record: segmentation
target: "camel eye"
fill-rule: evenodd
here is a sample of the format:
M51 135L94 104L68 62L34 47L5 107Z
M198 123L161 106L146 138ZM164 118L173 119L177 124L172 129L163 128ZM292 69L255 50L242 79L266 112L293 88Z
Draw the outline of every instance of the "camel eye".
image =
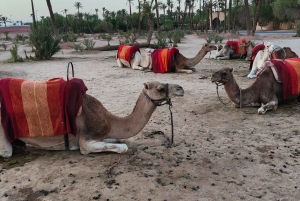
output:
M223 71L222 76L227 76L227 74L228 73L224 72Z
M158 88L158 91L162 92L163 90L164 92L164 88Z

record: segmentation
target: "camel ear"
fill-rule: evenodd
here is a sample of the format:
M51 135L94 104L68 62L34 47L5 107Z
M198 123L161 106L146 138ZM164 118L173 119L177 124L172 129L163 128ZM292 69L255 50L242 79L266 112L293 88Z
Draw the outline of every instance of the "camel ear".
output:
M203 44L202 48L206 47L208 44L206 43L204 44Z
M233 68L230 68L230 72L233 72Z
M146 90L150 89L150 85L149 87L148 83L144 83L144 87Z

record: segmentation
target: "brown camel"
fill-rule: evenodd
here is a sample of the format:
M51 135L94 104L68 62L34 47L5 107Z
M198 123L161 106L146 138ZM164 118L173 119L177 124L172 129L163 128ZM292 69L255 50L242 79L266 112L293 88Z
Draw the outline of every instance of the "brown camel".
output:
M106 152L108 151L120 153L126 152L128 148L126 144L112 143L114 142L118 142L118 139L125 139L136 135L144 128L157 106L173 97L184 95L184 91L181 86L174 84L165 84L157 82L146 82L142 91L131 114L125 117L119 117L111 113L95 98L87 94L83 95L82 111L76 118L77 132L76 136L69 134L69 146L70 150L76 150L80 149L81 154L88 154L94 152ZM64 136L58 136L54 137L19 138L20 140L35 147L50 150L65 150L64 140ZM5 134L2 125L0 128L0 155L7 158L12 156L12 146L9 142Z
M222 48L220 44L218 47L218 51L215 56L215 59L226 60L234 59L238 59L245 58L245 60L249 60L250 57L251 59L252 48L253 50L254 45L252 41L246 41L245 43L240 46L242 46L246 47L246 52L244 55L240 54L234 54L235 51L232 48L229 44L225 44Z
M175 72L178 73L191 73L196 70L193 67L201 61L207 53L213 50L217 50L217 47L213 45L208 44L204 44L200 50L195 57L191 58L187 58L184 56L179 52L175 53L174 58L171 69ZM148 48L144 50L146 51L145 52L151 53L156 49ZM151 55L149 55L151 64L149 68L152 69L152 64Z
M292 51L290 47L284 47L278 50L279 51L273 50L271 53L270 51L271 58L276 59L294 58L296 58L299 56L293 51Z
M232 73L232 69L228 68L224 68L214 73L211 78L211 81L217 84L223 84L226 92L231 101L235 104L236 107L245 106L255 106L262 105L258 110L258 114L264 114L268 110L274 109L276 110L278 106L278 103L283 101L283 91L282 84L275 79L274 75L270 66L267 66L262 72L255 81L249 88L241 90L238 85ZM295 100L300 94L289 97L291 98L286 99L287 101L291 100ZM241 104L239 103L241 98Z

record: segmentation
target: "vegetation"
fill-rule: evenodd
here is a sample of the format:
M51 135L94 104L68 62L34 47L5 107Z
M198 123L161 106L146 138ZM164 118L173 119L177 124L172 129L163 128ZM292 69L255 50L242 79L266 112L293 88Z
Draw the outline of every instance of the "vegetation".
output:
M10 50L11 56L11 58L7 61L12 62L21 62L23 61L22 56L21 58L18 54L18 47L16 43L15 42Z

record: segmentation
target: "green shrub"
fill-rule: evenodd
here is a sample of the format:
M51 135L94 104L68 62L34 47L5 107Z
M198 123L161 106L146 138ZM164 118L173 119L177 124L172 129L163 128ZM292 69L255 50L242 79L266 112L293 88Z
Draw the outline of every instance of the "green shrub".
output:
M64 33L62 36L62 40L65 42L76 42L78 37L78 35L77 35L72 32L66 32L68 33Z
M83 43L86 47L86 49L92 51L96 42L95 42L91 39L84 39L84 43Z
M154 43L155 47L158 48L163 48L168 47L167 37L167 33L166 32L162 32L160 33L155 33L155 36L157 40L157 43Z
M18 54L18 47L16 43L15 43L10 50L11 54L11 58L8 60L11 62L21 62L23 61L22 56L21 58Z
M79 51L77 50L82 51L83 51L84 47L82 43L78 43L76 44L75 42L74 46L74 50L75 49L77 53Z
M112 39L111 35L107 34L101 34L101 38L104 40L107 40L108 44L109 47L110 45L110 43L109 43Z
M40 60L47 60L51 59L51 57L61 49L59 45L60 39L55 39L50 30L51 29L41 26L34 29L33 27L29 33L29 37L30 43L35 49L35 59Z

